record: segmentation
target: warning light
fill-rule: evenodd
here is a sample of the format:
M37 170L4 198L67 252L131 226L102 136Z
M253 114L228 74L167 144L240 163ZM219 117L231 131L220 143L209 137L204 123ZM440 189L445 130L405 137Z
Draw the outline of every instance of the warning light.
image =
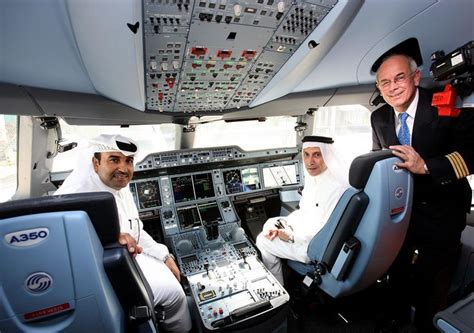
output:
M173 77L169 78L166 78L166 81L170 89L173 89L174 83L175 85L175 80L177 80Z
M257 52L254 50L244 50L241 55L244 58L249 61L250 60L254 58L256 56Z
M227 58L230 58L232 54L232 51L230 50L218 50L217 55L217 57L222 59L223 60Z
M196 46L197 47L192 47L191 51L191 55L192 54L198 57L203 56L207 54L208 49L204 47Z

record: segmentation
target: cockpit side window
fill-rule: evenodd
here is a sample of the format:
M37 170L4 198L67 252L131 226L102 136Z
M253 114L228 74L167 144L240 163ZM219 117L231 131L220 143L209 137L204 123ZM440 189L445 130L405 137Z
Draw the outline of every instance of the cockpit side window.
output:
M332 137L337 144L339 154L341 154L340 158L349 163L357 156L370 152L372 148L370 117L370 110L361 105L346 105L342 106L323 107L318 109L314 114L313 135L326 136Z
M88 140L101 134L121 134L132 139L138 143L139 149L134 161L138 162L144 158L149 154L157 152L179 149L177 137L181 131L181 127L174 124L146 125L140 125L130 126L125 128L117 126L78 126L70 125L60 119L62 135L64 140L76 142L80 145L85 144ZM77 148L58 154L53 161L52 172L69 171L75 165L76 153Z
M18 156L17 152L18 140L17 142L18 134L18 117L11 115L0 115L0 193L0 202L4 202L10 199L15 194L17 187L17 164Z

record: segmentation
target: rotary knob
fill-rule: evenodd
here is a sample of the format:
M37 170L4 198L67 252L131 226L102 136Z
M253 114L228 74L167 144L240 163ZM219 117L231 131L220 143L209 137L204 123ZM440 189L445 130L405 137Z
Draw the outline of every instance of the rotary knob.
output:
M163 212L163 216L165 219L169 219L173 217L173 212L170 210L166 210Z

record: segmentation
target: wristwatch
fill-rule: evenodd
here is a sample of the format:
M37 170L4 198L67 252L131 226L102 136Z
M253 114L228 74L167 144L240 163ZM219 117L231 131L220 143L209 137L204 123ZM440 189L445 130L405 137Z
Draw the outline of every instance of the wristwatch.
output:
M169 258L172 258L175 262L176 260L173 254L169 253L163 258L163 262L165 263Z
M294 235L290 235L288 239L289 244L290 243L294 243Z

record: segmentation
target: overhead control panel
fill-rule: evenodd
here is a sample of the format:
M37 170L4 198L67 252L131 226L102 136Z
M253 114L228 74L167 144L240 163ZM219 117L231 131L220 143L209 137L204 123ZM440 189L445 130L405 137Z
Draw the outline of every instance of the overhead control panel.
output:
M144 0L144 17L146 92L146 107L147 111L168 112L188 112L223 111L249 105L308 36L319 24L337 2L336 0L318 0L302 1L280 0Z

